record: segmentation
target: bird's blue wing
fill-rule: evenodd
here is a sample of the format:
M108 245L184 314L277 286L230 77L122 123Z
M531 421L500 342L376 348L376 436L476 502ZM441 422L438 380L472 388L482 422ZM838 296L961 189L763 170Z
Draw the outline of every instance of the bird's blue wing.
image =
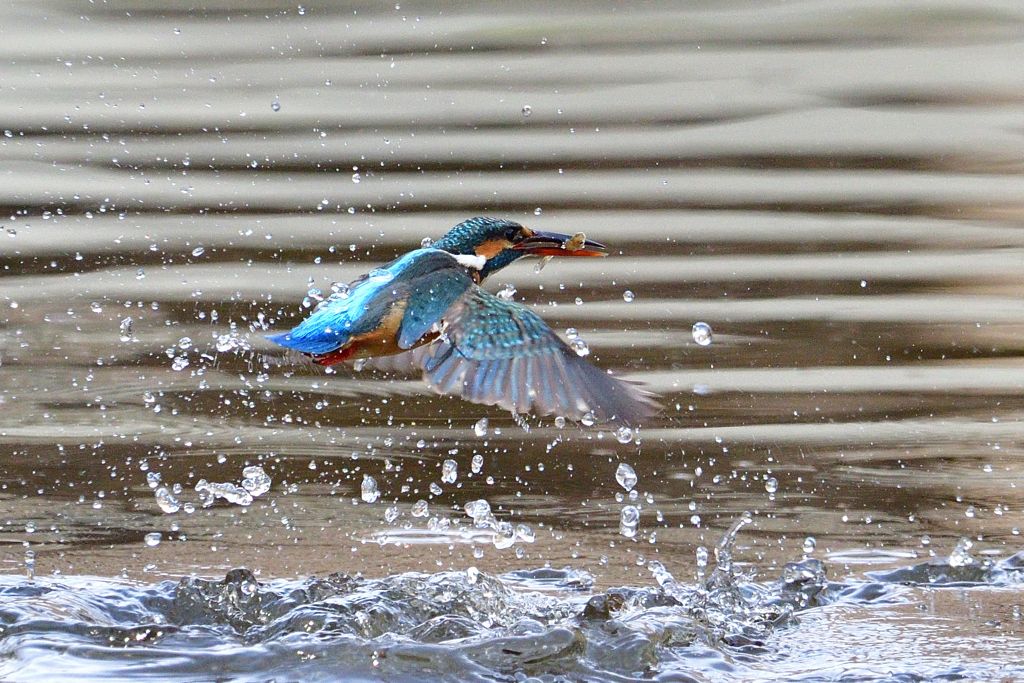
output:
M426 382L442 393L458 395L467 400L487 405L497 405L516 412L563 416L577 420L590 412L597 420L632 424L654 413L658 406L650 394L638 386L612 377L579 356L560 339L539 316L517 303L500 299L473 285L445 315L446 329L421 360Z
M398 346L403 349L411 349L435 323L439 323L446 312L474 284L471 278L460 269L452 266L420 275L411 282L406 308L399 327Z

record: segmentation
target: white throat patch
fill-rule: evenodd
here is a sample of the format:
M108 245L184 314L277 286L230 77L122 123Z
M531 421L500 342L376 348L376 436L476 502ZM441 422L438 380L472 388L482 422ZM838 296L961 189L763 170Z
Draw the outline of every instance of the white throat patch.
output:
M487 261L486 257L481 255L453 255L460 265L479 271L483 269Z

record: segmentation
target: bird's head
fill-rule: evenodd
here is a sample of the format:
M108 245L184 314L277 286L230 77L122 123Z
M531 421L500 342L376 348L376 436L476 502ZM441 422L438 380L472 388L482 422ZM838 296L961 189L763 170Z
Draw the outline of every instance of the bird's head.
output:
M432 246L456 255L481 256L487 260L479 272L479 281L523 256L547 256L601 257L606 255L605 247L601 244L587 239L580 233L574 236L533 230L515 222L497 218L477 217L464 221L453 228Z

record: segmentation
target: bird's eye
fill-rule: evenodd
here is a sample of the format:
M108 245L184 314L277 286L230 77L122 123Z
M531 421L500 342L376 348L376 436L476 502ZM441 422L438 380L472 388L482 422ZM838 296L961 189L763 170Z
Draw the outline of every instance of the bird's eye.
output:
M508 228L505 233L505 239L511 243L516 243L521 236L519 228Z

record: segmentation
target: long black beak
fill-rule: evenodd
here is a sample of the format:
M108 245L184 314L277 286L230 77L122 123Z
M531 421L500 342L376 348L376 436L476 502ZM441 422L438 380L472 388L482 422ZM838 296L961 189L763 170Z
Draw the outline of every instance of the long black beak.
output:
M544 256L602 257L607 255L607 249L602 243L587 239L583 233L578 233L573 236L557 233L538 231L533 231L532 235L512 246L512 250L523 251L531 255Z

